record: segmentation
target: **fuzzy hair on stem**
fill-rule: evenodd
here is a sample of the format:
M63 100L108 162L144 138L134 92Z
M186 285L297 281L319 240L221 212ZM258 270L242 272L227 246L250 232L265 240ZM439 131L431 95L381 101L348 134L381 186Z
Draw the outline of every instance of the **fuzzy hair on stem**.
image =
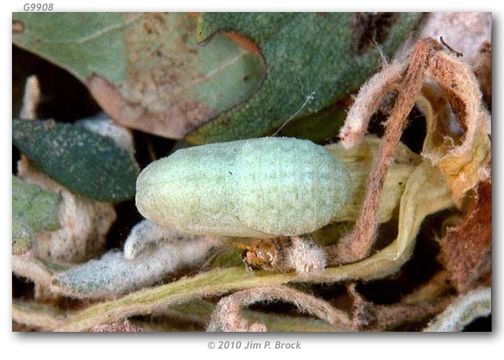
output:
M457 299L432 321L428 325L423 331L426 332L459 332L463 330L465 326L477 318L488 316L491 312L491 288L484 287L484 288L475 289L465 294L460 295Z
M13 273L17 275L28 279L33 281L37 284L47 287L51 287L53 275L51 271L38 260L33 257L32 249L21 255L12 255L12 269Z
M78 298L112 298L152 284L163 279L167 274L171 273L184 266L194 266L198 265L207 258L210 251L223 243L217 239L212 239L202 236L187 236L183 234L173 232L171 241L160 241L152 235L147 234L147 238L155 245L139 250L132 251L135 257L127 259L123 252L111 251L105 254L99 259L90 261L54 276L53 285L66 295ZM160 240L166 240L167 231L162 231L154 226L154 235L162 236ZM148 229L153 229L149 224L147 224ZM141 228L146 224L140 224Z
M260 269L268 271L275 271L286 272L295 271L302 276L309 276L321 273L326 266L326 255L323 248L317 245L311 237L306 236L302 237L293 237L289 238L283 237L271 239L255 239L250 245L246 245L246 252L244 253L243 260L248 268L252 269Z
M353 231L340 242L339 249L339 256L342 262L353 262L364 258L368 255L375 240L378 222L377 218L380 196L383 189L384 181L394 153L407 122L407 117L414 104L415 100L421 89L424 79L424 73L433 54L440 49L439 44L431 39L425 39L417 42L403 80L399 88L399 92L391 114L387 120L385 133L377 154L375 162L368 181L365 198L360 215ZM357 99L356 104L361 100Z
M262 332L267 331L266 325L259 323L250 324L241 313L241 308L262 301L266 301L270 302L279 300L289 302L293 304L301 311L320 318L337 327L350 330L351 321L347 314L343 311L336 309L326 302L315 297L282 285L274 287L259 287L237 292L220 300L213 314L207 330L213 332L219 331L230 332L246 331L257 332Z
M349 283L347 287L348 292L353 300L352 309L352 325L355 331L381 331L394 329L402 325L421 322L439 313L453 300L453 296L437 297L425 297L417 296L417 301L406 301L403 299L397 303L386 305L376 305L366 300L360 295L356 289L355 283ZM424 286L419 291L425 293L429 290L421 290ZM425 286L429 287L429 283Z
M197 239L202 239L203 242L207 238L208 243L216 245L223 241L208 237L202 236L196 236L184 234L178 231L160 226L155 223L148 220L143 220L134 226L124 244L124 255L127 260L133 260L140 254L149 247L157 245L162 242L180 243L193 241Z
M438 83L453 108L456 115L466 128L463 143L450 149L441 156L435 153L429 154L429 150L424 143L423 157L430 157L432 163L445 173L455 204L461 207L461 200L467 191L475 187L478 182L488 178L490 171L486 170L484 163L489 161L489 141L488 137L490 125L489 116L481 101L481 96L476 78L471 69L453 55L446 52L435 40L427 38L417 42L410 58L404 79L398 89L397 98L391 113L385 124L385 133L369 178L364 202L354 230L340 242L337 252L338 261L343 263L356 261L365 258L369 253L375 241L378 223L377 214L385 177L389 169L394 151L406 126L408 115L420 93L426 79L430 79ZM367 89L356 100L353 107L362 114L363 118L369 119L371 113L367 112L367 107L374 108L379 101L366 95L371 91ZM350 129L355 115L348 119ZM361 130L357 130L356 138L362 137ZM391 75L385 71L388 80ZM434 156L440 156L437 160Z
M357 95L354 104L350 109L347 115L344 125L341 129L339 135L341 145L346 149L352 148L359 144L367 132L368 125L372 115L377 111L383 98L383 94L387 94L397 89L408 66L404 63L396 61L389 65L385 65L382 71L373 76L362 86Z
M32 301L26 301L15 299L13 299L12 308L12 320L18 324L22 324L38 331L52 331L63 325L67 317L66 316L65 312L54 307L36 302Z

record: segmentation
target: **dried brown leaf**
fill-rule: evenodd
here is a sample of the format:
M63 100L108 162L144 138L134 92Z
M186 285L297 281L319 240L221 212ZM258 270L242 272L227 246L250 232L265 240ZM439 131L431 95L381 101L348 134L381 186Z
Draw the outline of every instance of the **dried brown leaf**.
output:
M476 195L471 198L466 214L461 224L449 228L440 242L441 246L440 258L450 275L451 282L459 292L464 292L475 286L479 279L491 271L492 226L492 185L490 181L486 181L479 184Z

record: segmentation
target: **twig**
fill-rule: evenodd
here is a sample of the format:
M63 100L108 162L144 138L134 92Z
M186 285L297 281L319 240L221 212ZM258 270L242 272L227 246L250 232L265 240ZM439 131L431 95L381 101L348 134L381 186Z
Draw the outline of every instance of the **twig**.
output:
M362 298L355 288L355 284L352 283L347 286L349 293L353 299L352 314L353 327L357 331L367 330L376 331L391 330L405 324L418 323L425 320L441 311L453 300L453 296L447 296L414 302L405 303L403 300L398 303L387 305L376 305L369 302Z
M432 39L425 39L418 42L413 53L404 79L399 89L399 93L393 109L386 123L386 130L377 154L375 163L371 172L366 191L366 195L360 215L352 233L343 239L339 248L339 255L342 262L351 262L359 260L367 256L375 240L378 222L377 217L380 198L386 174L393 158L393 154L407 123L407 117L414 105L415 99L420 92L424 79L424 73L433 54L440 49L438 44Z
M48 268L44 266L41 262L33 258L31 250L21 255L12 255L12 271L17 275L31 280L37 284L42 285L46 287L50 287L52 283L53 275Z
M285 286L279 286L275 287L259 287L241 291L224 298L219 302L208 327L208 331L267 331L266 325L259 323L249 324L247 320L241 315L241 308L261 301L274 301L278 300L287 301L297 306L299 310L318 317L326 321L331 324L344 329L351 330L351 321L346 313L333 307L326 302L315 297L301 292Z
M423 331L426 332L457 332L463 330L464 327L477 318L487 316L491 313L491 288L481 288L472 291L466 294L462 295L445 310L432 321L429 324Z
M344 125L339 132L340 142L346 150L352 148L359 144L366 133L371 116L377 111L385 94L397 89L407 67L405 63L395 62L390 65L384 67L382 71L376 74L367 81L361 88L357 96L358 101L356 101L349 111Z
M20 324L43 331L51 331L63 325L66 319L65 313L57 309L50 306L32 302L16 300L14 298L12 306L12 320Z

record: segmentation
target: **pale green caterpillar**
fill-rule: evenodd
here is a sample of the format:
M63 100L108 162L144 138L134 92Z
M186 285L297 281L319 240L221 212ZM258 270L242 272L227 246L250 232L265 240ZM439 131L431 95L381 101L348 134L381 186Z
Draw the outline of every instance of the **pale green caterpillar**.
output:
M164 227L170 227L189 234L199 234L256 237L292 236L310 233L328 224L346 202L351 192L351 178L345 166L324 148L309 141L290 138L274 138L270 137L199 146L178 150L172 155L152 163L143 170L137 180L136 206L144 217Z

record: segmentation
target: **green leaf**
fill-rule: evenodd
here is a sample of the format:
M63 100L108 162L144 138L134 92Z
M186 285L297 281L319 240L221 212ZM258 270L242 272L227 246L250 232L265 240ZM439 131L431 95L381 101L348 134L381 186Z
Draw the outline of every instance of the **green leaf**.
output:
M380 65L382 54L389 57L412 31L421 17L421 13L384 13L380 14L344 13L206 13L201 16L199 23L199 36L202 41L219 31L236 31L251 39L260 49L268 69L267 77L259 91L243 105L220 115L187 136L188 141L195 143L219 142L267 135L291 118L304 116L315 113L358 88ZM380 46L372 46L374 40Z
M48 230L51 231L60 228L59 217L58 212L62 199L60 195L51 191L42 188L34 184L29 183L14 176L12 178L12 210L13 216L23 219L27 226L28 226L36 232Z
M31 250L34 239L33 231L26 223L22 218L13 215L12 220L12 254L19 255Z
M338 106L332 106L317 113L303 117L294 119L284 126L279 133L279 136L293 137L307 139L317 143L320 143L338 135L339 129L343 126L346 115L346 109Z
M103 109L115 120L125 126L167 137L182 138L187 132L221 112L234 106L250 97L258 88L264 77L264 65L257 57L224 36L217 36L208 47L197 44L196 33L197 15L185 13L13 13L13 20L23 23L24 32L13 34L13 43L62 67L87 84L91 92Z
M12 179L12 250L13 254L21 254L31 249L35 233L43 231L51 231L60 228L59 217L59 209L62 199L60 195L48 190L43 189L36 185L32 184L13 176Z
M18 149L25 154L45 173L72 191L90 198L101 201L118 202L132 198L135 193L136 178L139 172L138 164L127 150L120 148L111 138L98 135L79 125L57 123L53 121L19 120L14 119L13 124L13 142Z

